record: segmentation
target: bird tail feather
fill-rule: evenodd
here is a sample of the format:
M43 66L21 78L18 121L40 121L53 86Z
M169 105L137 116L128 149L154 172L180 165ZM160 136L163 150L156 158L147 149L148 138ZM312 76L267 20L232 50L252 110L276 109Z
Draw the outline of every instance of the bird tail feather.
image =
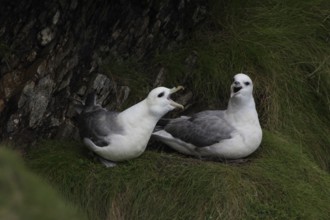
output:
M91 151L96 152L100 147L95 144L94 143L91 139L87 138L83 138L83 141L84 143Z
M90 109L94 109L92 108L97 105L96 102L97 96L95 91L90 93L89 93L86 98L85 103L84 103L81 101L73 98L73 100L80 102L79 104L75 104L74 107L75 111L80 115L82 112L87 111Z

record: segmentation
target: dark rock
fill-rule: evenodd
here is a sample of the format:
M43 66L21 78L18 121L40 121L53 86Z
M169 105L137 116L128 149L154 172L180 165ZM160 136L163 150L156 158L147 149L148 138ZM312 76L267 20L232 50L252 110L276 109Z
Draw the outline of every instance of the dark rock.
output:
M78 138L77 132L73 124L75 100L84 101L86 94L93 90L97 92L99 103L111 109L119 109L127 99L131 90L129 84L118 85L115 79L109 78L105 71L100 68L109 57L113 57L118 60L132 59L146 61L161 51L172 50L179 44L188 38L192 29L204 20L207 15L205 2L201 0L188 1L184 0L171 0L157 1L149 0L140 2L128 0L117 1L113 0L107 1L66 1L58 0L51 2L4 0L0 6L0 140L8 138L26 143L45 137L72 138ZM166 71L162 66L153 86L160 86L164 81ZM193 56L187 60L187 66L193 67L196 62Z

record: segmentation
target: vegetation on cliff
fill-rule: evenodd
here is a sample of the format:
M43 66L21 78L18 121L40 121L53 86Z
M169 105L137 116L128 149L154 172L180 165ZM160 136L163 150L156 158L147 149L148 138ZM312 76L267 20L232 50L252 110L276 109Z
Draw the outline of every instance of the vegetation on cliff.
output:
M160 53L147 60L111 60L104 68L112 78L130 83L132 92L124 106L128 106L142 99L152 86L149 69L153 66L160 65L166 69L164 86L183 85L194 95L187 113L209 108L225 108L229 95L229 86L233 75L238 72L244 72L250 75L255 85L255 98L264 133L263 141L258 151L249 158L249 162L242 164L232 164L204 161L158 150L150 149L138 159L123 163L113 169L106 169L92 158L81 142L63 141L44 141L31 148L26 161L29 166L48 180L71 201L83 208L91 219L184 219L328 219L330 215L330 82L330 2L326 0L286 1L271 1L248 0L244 2L236 0L232 1L209 1L210 16L208 21L191 35L189 40L170 51Z

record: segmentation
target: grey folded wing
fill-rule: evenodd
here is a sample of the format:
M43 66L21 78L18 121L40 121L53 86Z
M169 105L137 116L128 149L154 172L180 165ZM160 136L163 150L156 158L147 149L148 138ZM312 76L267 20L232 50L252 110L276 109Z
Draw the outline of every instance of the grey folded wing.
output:
M89 111L84 111L79 115L78 124L79 131L82 138L87 137L91 139L96 145L100 146L104 146L110 144L111 140L109 139L109 135L123 132L122 127L118 124L117 119L118 113L109 111L101 107L96 108L87 110Z
M194 115L190 117L182 117L171 120L165 127L164 130L171 134L172 136L180 139L185 142L190 143L198 147L205 147L222 141L222 140L231 138L231 135L235 130L233 126L229 124L225 118L225 115L223 111L204 111Z

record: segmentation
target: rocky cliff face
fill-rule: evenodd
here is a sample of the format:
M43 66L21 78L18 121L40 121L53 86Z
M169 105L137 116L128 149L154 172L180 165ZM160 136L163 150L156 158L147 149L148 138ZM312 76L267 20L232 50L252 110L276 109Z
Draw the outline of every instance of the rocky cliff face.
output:
M71 137L77 138L77 130L71 121L75 114L73 100L84 100L85 95L91 90L97 90L100 103L105 105L112 101L119 105L129 96L130 85L119 85L105 74L100 67L105 59L112 57L124 60L132 57L137 60L146 60L158 52L172 49L186 39L192 30L206 18L207 5L201 0L171 0L155 1L151 0L137 1L126 0L114 1L79 1L75 0L67 1L56 0L51 3L30 0L24 1L12 0L1 2L0 10L0 140L10 139L20 143L31 143L39 138L58 137L56 138Z

